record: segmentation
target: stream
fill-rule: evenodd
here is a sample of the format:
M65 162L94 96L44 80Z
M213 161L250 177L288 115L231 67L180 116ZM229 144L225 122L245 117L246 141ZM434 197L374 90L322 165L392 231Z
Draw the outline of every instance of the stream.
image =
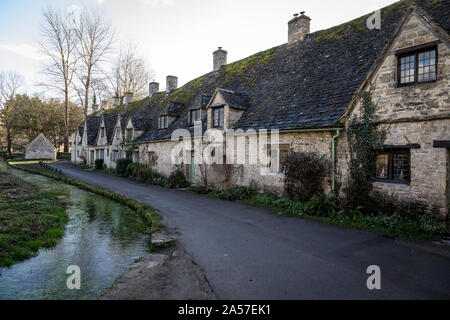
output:
M69 220L66 226L64 236L55 247L48 249L41 249L37 256L16 264L9 268L0 269L0 300L19 299L33 300L38 299L62 299L66 300L95 299L107 288L111 286L117 278L141 256L145 255L148 251L148 237L144 220L133 210L114 201L61 182L38 175L31 174L13 169L8 169L15 175L26 181L38 185L43 191L56 188L65 190L63 197L67 197L70 203L66 210L69 216ZM67 279L71 275L66 273L68 267L73 265L79 266L81 273L81 289L68 290L66 283Z

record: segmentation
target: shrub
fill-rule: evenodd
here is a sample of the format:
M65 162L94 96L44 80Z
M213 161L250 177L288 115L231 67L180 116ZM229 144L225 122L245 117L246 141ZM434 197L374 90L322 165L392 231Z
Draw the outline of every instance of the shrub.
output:
M60 160L70 160L71 158L71 153L59 152L57 154L57 159Z
M126 176L131 177L135 177L136 179L138 171L142 168L143 165L139 163L129 163L127 167L125 172Z
M227 189L223 191L214 193L214 195L221 199L234 201L239 200L247 200L253 197L256 193L255 191L247 187L239 186L241 187L235 187Z
M127 175L126 174L127 168L130 163L132 163L133 162L129 159L123 158L125 159L121 159L117 160L116 171L117 174L123 176Z
M95 169L98 170L102 170L104 165L104 160L102 159L99 159L95 160Z
M342 209L339 202L339 198L335 196L327 196L321 192L315 196L309 201L305 205L305 213L311 216L331 217L337 215L341 213Z
M176 170L172 172L168 179L168 184L170 188L185 188L190 186L189 182L187 181L183 172L181 169L177 168Z
M157 175L150 167L143 165L136 169L135 176L136 180L139 182L148 183L152 183L156 175Z
M314 153L305 153L291 152L287 157L285 163L285 189L287 196L296 200L303 202L310 200L314 196L322 192L322 187L323 178L328 174L330 165L328 160L324 156Z

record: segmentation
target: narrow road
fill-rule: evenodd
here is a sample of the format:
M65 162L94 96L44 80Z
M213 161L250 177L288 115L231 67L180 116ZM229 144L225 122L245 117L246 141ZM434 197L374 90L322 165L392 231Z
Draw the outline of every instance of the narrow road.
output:
M404 245L386 237L363 231L352 230L306 220L281 216L267 210L179 191L138 183L128 179L77 168L68 163L58 163L53 165L70 177L94 184L137 200L154 208L163 216L165 225L178 233L180 243L186 251L203 270L213 290L220 299L450 299L450 255L442 255L408 245ZM381 290L368 290L366 284L367 278L366 269L372 265L378 265L381 269Z

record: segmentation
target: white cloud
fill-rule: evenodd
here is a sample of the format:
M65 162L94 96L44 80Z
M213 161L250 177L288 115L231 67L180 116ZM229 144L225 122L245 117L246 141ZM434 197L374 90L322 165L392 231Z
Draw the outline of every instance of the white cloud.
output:
M0 51L8 51L20 56L35 60L41 60L45 59L44 57L36 46L24 43L0 43Z

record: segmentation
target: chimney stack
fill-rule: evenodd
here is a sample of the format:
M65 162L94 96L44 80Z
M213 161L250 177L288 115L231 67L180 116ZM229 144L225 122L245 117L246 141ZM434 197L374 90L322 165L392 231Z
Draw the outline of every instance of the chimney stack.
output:
M108 101L106 100L101 100L101 108L105 110L107 109Z
M311 18L305 15L305 12L301 12L299 16L299 14L294 14L294 18L288 22L288 44L294 43L298 41L302 41L305 37L306 35L310 33L310 24Z
M98 109L99 105L96 103L95 102L92 106L92 112L95 113L99 110Z
M114 108L118 106L119 104L120 98L118 96L114 96L113 99L113 106Z
M133 93L129 92L125 94L125 105L127 105L132 102L133 102Z
M222 49L222 47L218 47L218 50L214 51L213 54L213 70L216 71L220 70L220 69L222 66L227 64L227 51Z
M153 82L149 83L149 97L151 97L157 93L159 92L159 83L157 82Z
M166 93L168 93L172 92L172 91L177 89L178 85L178 78L175 76L170 76L170 75L166 77Z

